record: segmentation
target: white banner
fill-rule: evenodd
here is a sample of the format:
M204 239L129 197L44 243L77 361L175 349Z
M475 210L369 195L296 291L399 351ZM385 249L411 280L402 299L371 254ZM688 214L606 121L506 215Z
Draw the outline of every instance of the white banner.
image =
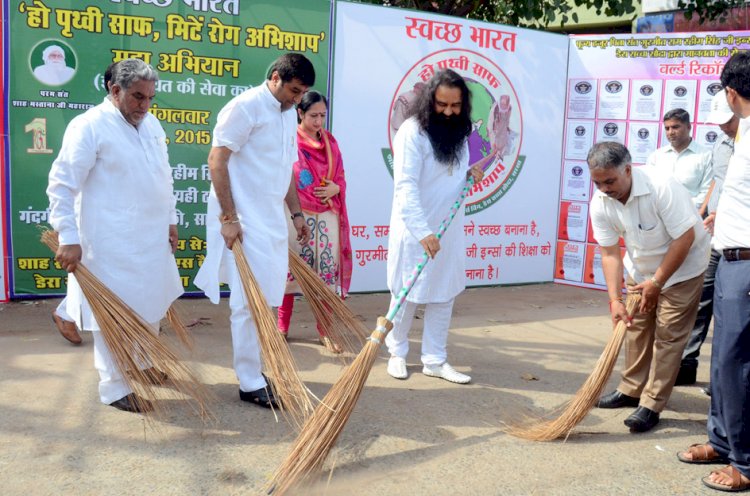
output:
M351 291L385 290L388 229L392 201L391 140L407 109L435 71L449 67L465 77L472 92L472 119L476 128L469 139L472 164L488 154L493 144L502 143L502 157L492 163L482 183L475 186L466 204L466 232L467 286L537 282L553 280L557 215L559 205L568 44L565 36L400 9L341 2L336 5L335 50L331 102L332 128L343 154L348 186L347 197L352 235L354 272ZM508 122L501 130L498 122ZM446 216L452 206L445 205Z

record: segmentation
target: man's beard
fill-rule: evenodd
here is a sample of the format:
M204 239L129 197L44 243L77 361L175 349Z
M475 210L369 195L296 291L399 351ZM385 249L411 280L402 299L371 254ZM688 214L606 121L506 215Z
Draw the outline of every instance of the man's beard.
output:
M468 136L470 129L470 123L468 123L459 115L455 114L450 116L446 116L441 113L433 112L430 116L429 121L425 130L431 142L437 161L447 166L452 167L458 164L464 144Z

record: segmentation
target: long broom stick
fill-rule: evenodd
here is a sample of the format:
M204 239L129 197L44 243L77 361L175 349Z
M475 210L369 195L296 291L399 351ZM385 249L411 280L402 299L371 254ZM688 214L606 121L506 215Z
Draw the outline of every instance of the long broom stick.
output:
M347 367L304 425L290 452L273 475L268 487L268 493L283 495L290 489L304 482L320 469L354 409L385 337L392 327L392 322L413 286L429 260L429 255L425 252L384 318L379 316L376 328L368 339L366 344L351 365ZM474 182L471 176L467 181L459 197L454 203L449 214L442 222L435 237L440 239L451 223L469 192Z
M194 341L192 335L185 325L180 316L180 313L177 309L174 302L167 311L166 318L176 337L188 350L192 351L194 347Z
M327 286L299 254L289 249L289 262L290 270L311 308L317 323L326 335L341 349L355 355L362 348L370 331L361 320L357 319L340 297Z
M523 427L516 426L509 429L508 433L516 437L536 441L549 441L568 436L571 430L584 419L597 402L613 370L627 330L626 322L618 322L610 339L590 375L572 399L564 406L564 410L556 419L543 421L539 421L535 424ZM637 293L628 293L626 308L628 315L632 315L640 303L641 295Z
M137 393L135 397L136 404L144 413L152 409L159 416L164 413L165 405L161 402L150 403L156 396L152 376L142 369L145 363L167 374L173 388L195 400L191 405L196 413L205 419L213 418L208 405L213 401L213 397L187 366L180 360L175 352L154 334L149 325L130 307L108 288L82 263L78 263L73 273L93 313L113 360L115 366L130 389ZM59 245L56 231L47 230L42 233L41 241L56 253Z
M232 248L247 302L256 325L259 344L264 365L273 379L273 390L282 412L289 422L297 428L301 427L306 419L313 411L313 406L306 388L298 374L298 369L290 350L282 335L278 332L275 318L251 270L240 241L235 241Z

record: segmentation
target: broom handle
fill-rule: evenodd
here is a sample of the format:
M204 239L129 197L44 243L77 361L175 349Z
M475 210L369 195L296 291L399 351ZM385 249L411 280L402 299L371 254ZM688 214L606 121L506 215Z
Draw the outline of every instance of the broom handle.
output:
M389 321L393 321L396 315L405 301L406 297L413 287L417 279L425 267L429 260L429 255L424 252L405 285L400 291L395 301L386 316ZM437 239L441 239L443 235L452 222L472 187L474 183L474 179L471 175L467 180L462 192L452 206L449 215L442 221L436 234Z

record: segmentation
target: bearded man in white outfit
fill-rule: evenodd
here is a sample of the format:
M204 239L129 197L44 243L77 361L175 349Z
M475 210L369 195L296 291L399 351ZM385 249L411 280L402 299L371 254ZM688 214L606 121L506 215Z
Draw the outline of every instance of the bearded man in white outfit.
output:
M172 303L183 291L173 254L177 245L177 218L165 134L159 122L149 111L158 75L153 67L136 58L120 62L114 70L110 95L100 104L73 119L66 129L60 151L50 170L47 192L50 202L50 223L59 234L60 245L55 258L67 272L73 272L81 262L157 332L159 323ZM137 412L150 407L147 401L137 399L114 364L99 327L74 275L70 274L68 280L67 305L66 312L79 328L93 332L95 364L100 376L99 390L101 402L125 411ZM152 369L154 379L164 380L162 373Z
M452 70L443 70L436 73L422 92L410 116L401 126L394 139L394 195L390 226L388 267L388 286L392 294L392 306L425 251L432 260L425 267L393 321L394 327L385 340L391 355L387 370L396 379L407 379L406 358L408 351L408 335L417 305L426 304L421 358L425 375L463 384L470 382L470 377L453 369L447 362L447 340L454 299L465 287L464 211L462 207L440 240L435 235L453 203L460 194L469 174L478 182L484 175L479 165L469 168L468 137L472 130L470 92L462 77Z

